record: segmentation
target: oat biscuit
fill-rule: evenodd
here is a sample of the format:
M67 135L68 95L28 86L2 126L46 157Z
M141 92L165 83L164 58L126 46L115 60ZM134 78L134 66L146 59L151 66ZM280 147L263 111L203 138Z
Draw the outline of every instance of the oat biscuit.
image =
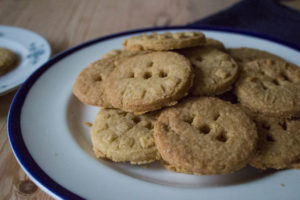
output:
M268 59L279 60L283 60L283 59L276 55L269 53L269 52L256 49L252 48L248 48L242 47L244 48L231 48L227 49L227 51L232 57L237 62L243 64L241 63L245 63L258 59Z
M260 112L270 116L285 117L300 116L300 68L292 64L277 60L261 59L247 63L243 68L239 79L235 85L235 92L241 104L246 107L255 112Z
M218 49L222 51L225 51L225 47L224 47L223 43L215 39L210 38L206 38L206 43L203 45L208 46L210 46Z
M300 163L300 120L281 120L277 118L268 117L261 115L257 115L253 114L252 117L256 123L259 139L257 150L253 158L249 164L256 168L263 169L271 168L276 169L282 169L287 168L296 167L297 163Z
M147 114L136 116L132 113L128 113L117 109L101 109L94 122L91 131L91 136L95 155L100 158L106 158L116 162L129 162L132 164L144 164L152 162L159 159L160 157L155 145L153 137L153 128L155 119L157 114Z
M167 33L156 34L158 33L146 34L131 37L125 40L123 44L126 49L137 51L142 50L153 50L158 51L169 50L185 48L190 47L200 46L204 44L205 42L205 35L200 32L185 32L171 33L165 32Z
M175 171L187 173L212 175L215 174L222 174L234 172L247 164L252 156L256 146L257 136L256 128L254 122L237 106L216 98L208 97L202 97L200 98L191 98L183 101L174 107L163 110L155 124L154 129L154 137L157 148L163 158Z
M189 61L183 56L173 52L154 52L141 55L134 56L124 60L120 63L108 77L105 89L109 102L116 108L131 112L142 113L159 109L163 107L176 104L178 100L186 95L192 84L193 76L191 65Z
M194 67L195 74L194 85L190 92L194 96L206 95L207 96L212 96L221 94L231 89L231 85L233 84L237 77L238 73L238 66L234 60L227 54L215 48L210 46L204 47L198 47L186 49L178 50L178 52L189 58L191 62Z
M106 100L104 92L104 83L108 76L113 70L118 62L123 59L137 54L135 53L124 50L114 50L104 55L102 59L95 61L82 71L81 71L76 80L73 89L73 94L82 102L86 104L103 107L107 108L111 107L110 103Z
M0 46L0 75L1 75L7 72L12 68L14 67L17 62L17 57L13 52L6 48L1 48Z

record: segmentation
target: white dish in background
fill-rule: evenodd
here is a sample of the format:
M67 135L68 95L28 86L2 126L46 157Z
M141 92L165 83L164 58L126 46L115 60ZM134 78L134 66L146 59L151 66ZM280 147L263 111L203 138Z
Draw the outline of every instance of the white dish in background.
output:
M4 47L9 49L18 55L18 65L8 72L0 76L0 96L5 94L14 89L25 81L29 76L33 72L43 64L49 59L51 54L51 50L50 46L46 40L38 34L28 30L20 28L8 26L4 26L0 25L0 47Z
M10 110L8 124L10 142L16 158L25 171L36 184L55 198L68 199L141 199L145 200L162 199L232 199L299 199L300 170L289 170L260 172L252 168L248 167L232 174L219 176L197 176L175 173L166 170L157 163L151 165L147 168L117 163L96 159L92 151L91 141L89 135L89 128L84 125L87 120L92 123L99 109L95 107L85 105L79 102L72 94L72 88L75 80L80 71L90 63L98 59L104 54L113 49L121 48L123 40L130 36L146 32L185 31L202 31L209 37L215 38L223 42L226 47L240 47L244 46L262 49L281 56L290 62L300 65L300 51L287 46L254 34L231 30L216 28L193 28L176 27L172 28L148 29L117 34L94 40L68 50L53 58L31 76L20 89L15 97Z

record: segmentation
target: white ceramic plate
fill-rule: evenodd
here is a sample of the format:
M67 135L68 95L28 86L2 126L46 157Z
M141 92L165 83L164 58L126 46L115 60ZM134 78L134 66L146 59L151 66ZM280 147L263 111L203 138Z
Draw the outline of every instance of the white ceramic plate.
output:
M72 89L76 76L90 63L98 59L105 53L113 49L120 48L123 40L127 37L144 32L185 31L202 31L208 36L222 41L228 47L237 47L246 46L266 50L283 57L290 62L300 65L300 51L287 45L257 34L218 28L195 28L173 27L174 28L147 29L117 34L94 40L68 50L53 58L37 71L25 82L16 95L10 110L8 125L10 142L17 160L32 180L53 197L65 199L142 199L146 200L161 199L261 199L299 199L300 170L288 170L259 172L252 168L245 168L233 174L218 176L197 176L174 173L166 170L157 163L147 168L125 164L119 164L96 159L92 151L92 147L89 135L89 128L83 124L87 121L92 122L98 112L98 108L81 104L72 94Z
M18 62L17 66L8 72L0 76L0 96L5 94L14 89L26 80L32 72L33 72L50 58L51 53L51 49L48 43L44 38L37 34L31 31L20 28L5 26L0 25L0 47L4 47L9 49L18 55Z

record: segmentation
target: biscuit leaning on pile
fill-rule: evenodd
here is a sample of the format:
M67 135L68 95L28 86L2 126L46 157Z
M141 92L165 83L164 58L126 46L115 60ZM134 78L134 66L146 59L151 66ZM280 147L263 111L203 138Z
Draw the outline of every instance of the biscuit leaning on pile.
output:
M91 64L80 73L75 82L73 90L74 95L82 102L86 104L101 107L91 129L91 134L94 152L97 157L111 160L115 162L129 162L133 164L144 164L159 160L168 169L176 172L200 175L207 175L231 173L249 164L254 167L262 169L272 168L276 169L291 168L300 168L300 121L294 117L299 117L300 111L300 68L285 61L281 58L267 52L248 48L226 49L221 42L210 38L206 38L201 32L184 32L182 33L171 33L140 35L126 39L124 43L124 49L114 50L106 54L99 60ZM230 102L233 98L239 101Z

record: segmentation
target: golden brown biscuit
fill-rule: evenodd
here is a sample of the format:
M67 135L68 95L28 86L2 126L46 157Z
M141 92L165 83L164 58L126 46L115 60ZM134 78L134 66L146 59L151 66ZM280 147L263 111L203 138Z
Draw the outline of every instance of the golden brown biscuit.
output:
M256 123L259 139L257 151L250 163L253 167L261 169L266 169L270 168L277 169L282 169L286 168L297 167L297 163L300 163L300 120L283 120L276 118L268 117L261 115L256 114L252 114L252 117Z
M260 112L270 116L285 117L300 116L300 68L294 65L279 60L261 59L247 63L242 69L239 79L235 85L235 92L241 104L246 107L255 112Z
M174 107L163 110L155 124L154 129L154 137L157 148L163 158L175 171L187 173L212 175L213 174L222 174L234 172L247 164L252 156L256 146L257 138L256 127L252 120L237 106L216 98L203 97L199 98L190 98L183 101Z
M153 50L158 51L178 49L190 47L200 46L204 44L205 42L205 35L200 32L185 32L171 33L165 32L167 33L156 34L158 33L146 34L131 37L125 40L123 44L126 49L131 50L137 51L142 50Z
M173 52L154 52L141 55L134 56L124 60L120 63L108 77L105 89L109 102L116 108L131 112L142 113L159 109L163 107L176 104L178 100L187 95L188 91L192 85L193 75L190 62L183 56Z
M231 48L227 49L227 51L236 61L236 62L240 63L240 64L249 62L255 60L260 59L264 59L283 60L282 58L276 55L270 53L266 51L258 50L258 49L242 47L243 48Z
M239 69L235 61L227 54L211 46L205 46L203 47L198 47L178 50L178 52L189 58L194 68L195 73L194 84L191 90L191 94L194 96L212 96L221 94L231 89L231 86L235 81L237 77Z
M4 74L14 67L15 67L16 64L18 59L16 54L13 53L13 52L6 48L1 48L0 46L0 75Z
M152 162L159 159L160 157L155 146L153 138L153 129L154 123L157 114L148 114L136 116L134 114L115 109L101 109L94 122L91 131L91 136L95 155L100 158L106 158L116 162L129 162L132 164L144 164Z
M73 89L73 94L82 102L86 104L107 108L112 107L106 99L104 92L104 83L109 75L113 70L118 62L123 59L137 54L137 53L132 52L124 50L114 50L104 55L102 59L95 61L82 71L81 71L76 80ZM142 51L138 53L143 53Z

